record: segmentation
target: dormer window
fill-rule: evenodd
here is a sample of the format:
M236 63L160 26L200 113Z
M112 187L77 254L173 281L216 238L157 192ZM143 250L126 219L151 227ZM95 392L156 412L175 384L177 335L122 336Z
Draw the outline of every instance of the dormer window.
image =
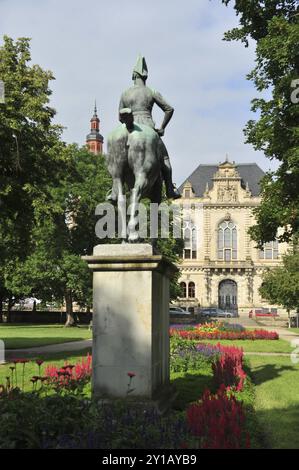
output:
M191 183L188 181L187 181L184 186L183 190L183 194L184 198L188 199L193 197L193 192Z

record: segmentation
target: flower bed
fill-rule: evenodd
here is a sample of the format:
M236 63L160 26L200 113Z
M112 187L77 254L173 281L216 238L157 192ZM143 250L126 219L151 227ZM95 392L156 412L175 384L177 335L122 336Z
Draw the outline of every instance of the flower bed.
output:
M237 449L250 447L250 439L245 426L246 420L242 403L238 402L232 394L228 394L223 384L214 396L209 390L206 390L200 402L191 405L187 411L187 420L189 428L192 434L196 439L196 443L199 448L214 449Z
M195 340L205 339L216 340L279 340L279 336L276 332L260 329L239 331L227 330L215 325L214 327L208 327L204 324L205 325L197 325L191 328L185 329L170 328L170 337L178 336L184 339Z
M224 386L230 389L233 387L237 391L243 390L244 381L246 377L246 374L243 369L243 350L239 348L235 347L225 347L220 345L218 345L220 352L220 354L212 365L214 380L216 387L220 387Z
M88 354L86 358L82 358L81 361L77 362L75 365L69 364L66 362L64 366L58 367L54 365L50 365L46 367L44 377L46 380L47 385L53 388L58 393L65 390L72 390L77 392L82 391L86 383L90 381L92 369L91 370L92 362L92 357Z
M16 448L108 448L147 448L151 441L151 448L195 448L243 448L249 446L245 409L240 401L251 381L245 381L246 375L243 369L243 350L235 347L188 341L176 335L172 340L172 368L174 363L179 371L186 372L192 369L209 378L204 386L210 385L212 391L206 390L201 399L187 408L186 414L173 410L169 418L165 419L156 415L153 409L139 409L134 401L130 405L130 399L113 407L99 406L88 399L84 386L90 382L91 374L91 355L73 364L67 363L63 366L49 365L42 371L43 360L39 359L35 361L39 375L31 377L32 393L23 393L17 384L17 377L24 390L24 373L28 360L14 360L7 387L0 386L0 399L1 409L6 411L0 421L0 449L9 445ZM17 426L22 409L22 429L26 430L15 438ZM135 372L128 372L129 381L128 390L129 395L131 383L135 376ZM5 420L5 416L10 416L9 421ZM28 429L32 429L32 433L26 433Z

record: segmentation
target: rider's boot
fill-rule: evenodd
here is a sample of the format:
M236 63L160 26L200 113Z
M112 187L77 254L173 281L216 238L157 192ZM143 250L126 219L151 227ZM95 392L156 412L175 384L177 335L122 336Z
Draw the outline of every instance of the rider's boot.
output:
M169 158L169 156L165 156L163 160L162 169L162 173L166 188L166 194L167 198L172 199L176 199L181 198L181 196L174 184L172 180L172 170Z

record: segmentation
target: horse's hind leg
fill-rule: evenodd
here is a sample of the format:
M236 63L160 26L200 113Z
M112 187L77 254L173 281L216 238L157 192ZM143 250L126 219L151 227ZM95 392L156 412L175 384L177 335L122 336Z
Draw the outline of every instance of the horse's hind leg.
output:
M118 218L118 233L121 238L126 238L127 234L127 230L126 227L127 223L126 216L126 198L123 192L123 183L122 178L118 177L113 179L113 186L115 190L117 196Z
M134 242L138 241L139 237L138 231L136 230L136 226L138 222L138 219L136 215L142 194L147 184L147 178L144 173L141 173L136 176L135 183L134 187L131 192L130 209L130 217L128 225L128 238L129 242Z

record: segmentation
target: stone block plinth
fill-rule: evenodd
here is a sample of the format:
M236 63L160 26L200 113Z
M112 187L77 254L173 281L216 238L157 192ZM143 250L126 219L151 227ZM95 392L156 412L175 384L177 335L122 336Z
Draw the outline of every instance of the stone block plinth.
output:
M169 280L178 269L159 254L154 256L152 246L148 244L97 245L92 256L84 257L93 273L93 374L92 381L93 397L114 398L137 397L152 400L169 387ZM130 380L129 373L135 374Z

